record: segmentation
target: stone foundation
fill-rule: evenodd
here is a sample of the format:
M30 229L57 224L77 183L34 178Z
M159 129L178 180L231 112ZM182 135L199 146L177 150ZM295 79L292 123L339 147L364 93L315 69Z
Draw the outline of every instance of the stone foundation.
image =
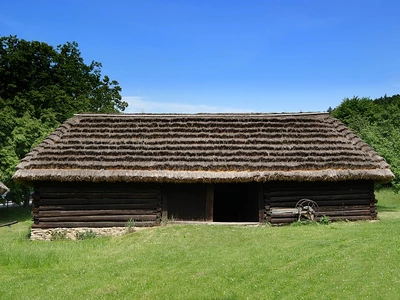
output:
M98 236L119 236L127 233L132 232L137 230L137 228L117 227L92 228L87 228L84 227L80 228L54 228L44 229L32 228L30 238L32 240L46 240L50 241L62 237L62 239L77 240L77 235L87 233L94 233Z

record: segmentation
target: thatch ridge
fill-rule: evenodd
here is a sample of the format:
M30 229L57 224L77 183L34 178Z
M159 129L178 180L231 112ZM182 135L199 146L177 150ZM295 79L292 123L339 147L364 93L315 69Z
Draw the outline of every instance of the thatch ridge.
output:
M393 175L388 164L369 146L343 124L326 113L296 113L294 114L192 114L84 114L76 115L64 123L21 161L13 178L22 181L51 180L70 181L78 180L95 181L153 181L185 182L224 181L301 180L299 181L366 179L384 182L392 180Z
M121 114L117 113L82 113L74 114L74 116L80 116L93 118L94 117L115 117L119 119L122 117L130 117L134 116L143 117L149 117L152 119L157 116L168 117L174 117L172 118L181 117L189 117L191 118L196 117L200 117L202 118L207 117L216 118L216 117L220 119L224 117L231 118L237 118L257 116L269 117L274 116L279 116L277 117L286 116L293 116L316 115L326 115L330 113L324 112L299 112L265 113L261 113L251 112L249 113L188 113L125 113Z

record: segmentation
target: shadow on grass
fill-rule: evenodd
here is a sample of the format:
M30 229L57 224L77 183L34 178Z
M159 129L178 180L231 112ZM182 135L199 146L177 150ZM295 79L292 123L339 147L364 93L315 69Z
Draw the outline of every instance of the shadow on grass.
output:
M8 222L15 221L22 222L32 220L31 209L31 207L4 207L0 209L0 224L6 223Z

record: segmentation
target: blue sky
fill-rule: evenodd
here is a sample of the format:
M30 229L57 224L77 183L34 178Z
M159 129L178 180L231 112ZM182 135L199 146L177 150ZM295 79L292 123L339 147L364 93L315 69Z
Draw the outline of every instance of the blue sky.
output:
M98 61L103 64L102 73L119 82L122 88L122 95L130 105L126 112L278 112L323 111L340 104L343 98L356 96L373 98L400 93L400 23L399 19L400 5L399 0L345 0L326 1L282 0L278 1L266 0L154 0L112 1L44 0L28 1L3 1L0 12L0 35L6 36L11 34L27 40L39 40L55 46L70 41L76 41L86 62Z

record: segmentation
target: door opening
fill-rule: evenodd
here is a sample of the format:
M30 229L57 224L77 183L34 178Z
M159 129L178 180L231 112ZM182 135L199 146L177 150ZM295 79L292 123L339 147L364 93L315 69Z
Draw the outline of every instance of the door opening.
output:
M227 184L214 184L214 211L213 216L214 222L259 222L258 211L259 211L258 204L258 197L257 199L258 192L256 183L231 183Z

